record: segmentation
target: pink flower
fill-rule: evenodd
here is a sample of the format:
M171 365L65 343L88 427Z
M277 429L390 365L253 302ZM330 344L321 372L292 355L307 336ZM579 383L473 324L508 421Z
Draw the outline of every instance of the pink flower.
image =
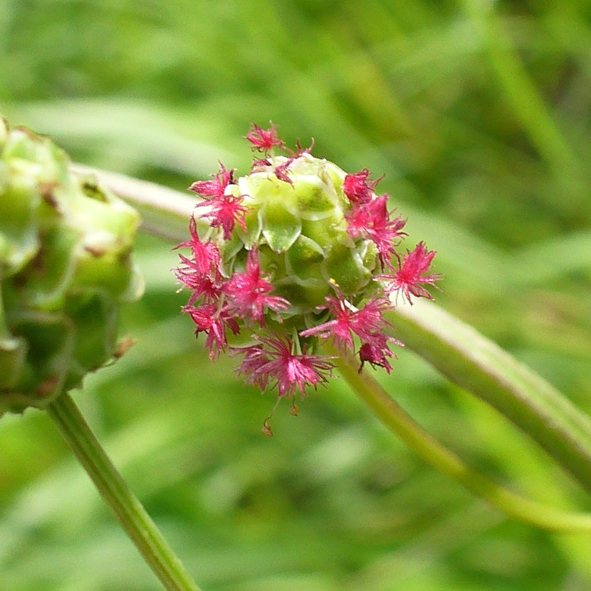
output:
M195 207L209 207L208 211L200 216L210 220L210 225L215 228L222 227L224 234L224 239L230 240L232 232L237 222L245 232L246 230L246 225L244 217L247 210L242 204L243 196L223 195L199 204Z
M174 270L177 278L188 288L192 291L188 304L192 306L199 298L203 298L207 302L216 302L221 292L221 277L218 271L204 272L195 261L187 258L180 254L181 261L185 264Z
M391 256L395 253L396 242L407 234L402 231L406 222L400 215L391 221L387 206L388 195L384 195L368 202L360 202L346 218L348 223L347 232L353 239L361 235L371 240L376 244L381 265L389 264Z
M311 144L308 148L304 148L301 146L300 139L296 140L296 148L295 152L290 150L289 150L292 155L296 158L305 154L311 154L312 151L314 147L315 141L312 137Z
M378 366L382 367L389 373L391 372L392 368L387 358L391 357L395 357L394 355L388 346L388 338L384 336L384 340L382 344L375 343L365 343L360 347L359 356L361 363L359 370L361 374L364 365L367 361L374 368Z
M284 142L278 139L276 127L272 124L270 129L264 130L258 126L253 124L253 127L246 138L252 145L252 149L261 152L268 152L274 147L285 148Z
M237 372L239 375L243 375L246 383L257 387L262 391L266 390L269 380L269 374L260 370L271 360L262 345L256 345L244 348L234 348L229 351L233 355L244 355L244 358Z
M211 359L230 349L230 355L240 355L238 372L246 382L263 390L276 389L278 404L283 397L295 398L306 393L309 386L325 385L335 366L336 357L324 356L317 349L328 340L345 360L359 355L360 374L366 364L391 372L396 344L387 312L394 308L394 291L410 302L415 297L431 297L427 289L442 277L429 269L435 253L428 250L422 242L404 255L401 245L406 221L388 206L388 195L375 194L380 179L374 180L368 168L349 175L328 161L311 156L312 146L304 149L298 140L294 149L286 147L273 124L267 130L253 124L246 135L254 160L249 174L241 178L220 163L218 171L210 180L196 182L189 188L200 196L190 223L190 236L176 248L189 248L191 254L181 255L175 277L190 290L189 301L182 311L191 317L198 337L202 332ZM364 261L358 261L368 279L354 292L341 293L339 271L346 272L347 259L335 270L341 249L354 246ZM290 252L275 254L268 245L279 232L295 234L298 240ZM317 212L314 216L305 207L312 176L319 178ZM287 212L301 219L292 230L291 219L283 218L273 208L283 200ZM235 349L231 332L244 334L240 341L252 345ZM337 195L333 213L323 206ZM264 424L263 433L270 435L269 417ZM298 265L307 266L305 275L298 273ZM321 292L320 302L313 303Z
M207 199L209 197L219 198L223 196L228 185L234 183L234 170L227 170L220 162L220 169L212 181L199 181L192 184L188 189L192 191Z
M353 204L362 203L367 203L372 200L373 191L375 187L381 179L379 179L370 183L367 182L370 174L369 169L363 169L363 170L355 174L346 175L343 184L343 191L348 198Z
M421 284L428 284L433 285L438 281L442 279L442 274L434 273L427 274L431 263L436 253L435 251L428 251L424 243L420 242L412 252L408 251L402 263L399 262L399 270L392 276L386 276L382 278L386 280L386 288L389 293L397 292L407 299L412 305L411 296L433 299L431 295Z
M270 160L266 158L261 158L263 159L254 159L251 166L251 172L259 172L266 169L269 166L271 166L271 162Z
M195 218L192 216L190 220L190 228L191 240L186 241L178 245L175 249L186 247L191 247L194 261L194 267L197 272L203 274L207 274L220 263L220 254L218 249L212 241L201 242L197 229Z
M248 382L260 386L264 384L265 388L270 381L274 381L273 387L277 386L279 396L295 396L297 389L301 394L305 394L305 388L309 385L316 386L327 382L327 377L323 372L331 372L333 365L328 357L309 355L304 352L300 354L293 354L293 344L289 337L271 336L273 337L255 337L263 344L244 349L245 359L237 372L245 375Z
M294 158L290 158L282 164L278 165L274 167L274 173L278 179L285 182L293 185L293 181L287 176L287 172L289 167L293 162Z
M229 299L228 314L254 320L264 326L264 311L265 307L275 311L286 310L289 306L289 302L281 297L267 295L274 289L273 285L261 277L258 250L252 249L248 255L245 273L235 273L224 286L223 290Z
M384 297L372 298L364 308L357 310L350 305L339 292L336 297L327 296L327 307L335 318L335 319L299 333L301 337L317 336L321 338L333 338L337 347L343 350L354 348L353 334L357 335L361 340L380 344L385 329L392 326L383 318L384 312L392 308L388 299Z
M274 166L273 162L269 159L255 159L252 164L251 169L252 172L269 172L269 167L273 167L273 172L278 179L287 183L293 185L293 181L287 174L289 168L295 159L295 156L289 158L283 163Z
M196 335L204 331L207 335L206 346L209 350L209 355L210 359L218 358L220 352L227 347L226 328L228 325L234 334L238 334L240 330L235 320L224 315L222 311L218 310L218 305L213 304L204 304L198 307L193 307L188 305L183 308L183 312L189 314L196 326Z

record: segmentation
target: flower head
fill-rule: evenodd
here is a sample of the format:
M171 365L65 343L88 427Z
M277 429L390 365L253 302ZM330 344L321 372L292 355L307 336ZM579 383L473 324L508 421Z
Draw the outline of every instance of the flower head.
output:
M223 195L220 197L216 197L210 200L199 204L195 207L203 207L207 208L205 213L201 214L202 217L210 220L210 223L213 228L222 228L226 240L230 239L236 222L246 231L245 218L246 210L242 203L242 196Z
M408 251L402 262L400 262L398 270L391 276L385 278L387 283L386 288L389 293L400 293L404 297L412 304L411 295L417 297L424 297L432 299L431 295L422 285L433 285L438 281L442 279L442 275L437 273L428 273L432 261L436 253L428 250L423 242L420 242L413 251Z
M285 147L284 142L279 139L277 135L277 129L273 124L268 130L264 130L258 126L253 124L252 128L246 138L252 145L252 149L261 152L269 152L273 147L283 148Z
M323 356L309 355L304 352L296 355L293 350L293 343L289 337L270 336L257 338L262 344L244 349L245 359L238 371L246 376L247 382L257 385L272 383L272 388L277 387L279 396L294 396L298 390L301 394L305 394L306 386L310 385L316 388L318 384L325 384L333 366L329 358Z
M234 181L234 171L226 169L220 162L220 169L212 181L197 181L188 188L204 198L220 198L224 195L226 187Z
M140 222L139 214L92 175L72 171L68 155L49 139L22 127L11 128L0 115L0 418L6 413L22 413L29 407L48 409L65 393L81 387L85 376L121 357L130 346L129 340L117 342L119 310L122 304L138 299L143 291L143 281L132 255L136 232Z
M403 257L396 251L405 237L405 220L388 209L388 195L375 193L379 180L372 180L368 169L349 175L332 163L312 156L311 148L290 150L279 140L275 126L265 130L253 125L246 139L257 153L249 174L238 178L222 165L212 181L197 181L191 188L203 198L190 223L190 239L179 246L190 250L175 271L180 282L191 291L184 312L192 318L198 334L204 333L212 359L226 349L243 358L238 372L250 384L262 389L276 388L279 399L305 394L307 388L325 384L333 367L332 358L322 354L322 343L330 338L342 355L357 355L362 370L365 364L391 372L392 346L402 344L389 335L393 328L385 317L394 307L389 295L400 292L405 297L431 297L424 287L441 277L428 271L434 255L421 242L415 251Z
M239 316L245 319L249 318L264 326L264 310L268 309L276 312L289 309L289 303L285 298L269 295L274 289L273 285L262 277L257 249L253 249L249 252L245 272L237 272L224 284L223 291L228 297L228 309L232 315Z
M343 191L347 198L354 204L361 203L361 204L370 202L372 199L375 187L380 179L369 183L368 180L370 173L368 169L364 169L358 173L346 175L343 184Z

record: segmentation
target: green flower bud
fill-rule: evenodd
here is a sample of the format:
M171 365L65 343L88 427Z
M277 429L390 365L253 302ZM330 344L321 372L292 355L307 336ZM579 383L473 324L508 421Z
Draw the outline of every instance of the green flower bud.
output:
M137 212L91 178L78 177L68 171L69 161L65 153L47 138L40 137L23 128L10 129L5 120L0 118L0 416L6 412L22 412L29 406L43 408L63 392L81 385L84 376L105 364L116 352L117 320L120 303L141 297L143 282L130 256L139 220Z

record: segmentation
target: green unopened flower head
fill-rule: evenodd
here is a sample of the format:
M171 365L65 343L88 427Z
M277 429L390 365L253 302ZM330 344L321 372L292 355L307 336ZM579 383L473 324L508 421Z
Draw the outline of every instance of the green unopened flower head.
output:
M332 367L331 357L323 356L318 345L324 339L332 339L343 355L358 354L362 367L365 362L391 370L389 345L398 342L385 332L391 327L383 314L394 307L392 293L404 297L431 297L424 287L441 278L428 270L435 253L420 243L405 255L396 251L405 236L405 220L388 209L388 195L377 195L368 170L349 175L331 162L311 156L311 149L288 150L277 136L274 126L267 131L255 126L246 138L263 157L254 160L250 174L235 179L234 171L222 167L212 180L195 182L190 188L202 198L190 222L191 239L180 245L191 249L191 257L181 256L182 265L176 270L178 279L193 292L184 311L194 320L197 334L205 333L211 358L232 344L234 352L245 357L238 371L263 391L269 385L277 387L279 398L305 392L305 386L323 384ZM209 229L199 234L196 218L209 221Z
M47 138L40 137L23 128L10 129L0 117L0 416L6 412L21 412L29 406L43 408L63 392L80 385L84 376L100 367L116 354L117 317L120 303L141 296L143 284L131 258L131 251L139 219L135 211L91 178L80 178L69 172L67 155Z

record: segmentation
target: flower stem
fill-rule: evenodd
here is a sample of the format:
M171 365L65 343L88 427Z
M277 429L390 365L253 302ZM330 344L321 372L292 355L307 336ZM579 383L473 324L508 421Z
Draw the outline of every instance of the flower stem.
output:
M337 355L334 362L341 374L353 390L369 407L381 422L399 437L404 443L435 468L452 478L476 495L506 514L536 527L558 532L591 532L591 514L577 513L559 510L521 496L506 489L484 475L468 466L454 453L438 442L410 417L367 372L360 374L356 363L342 358L333 347L324 346L331 355Z
M491 405L521 428L551 455L558 463L569 471L587 490L591 492L591 417L582 411L541 377L525 366L519 363L507 353L473 329L430 302L419 300L413 305L402 304L389 316L396 329L396 335L411 349L424 358L449 379Z
M65 440L93 481L103 498L112 510L126 532L167 591L201 591L187 572L139 501L131 491L107 456L69 394L64 394L46 408L48 413L58 428Z

